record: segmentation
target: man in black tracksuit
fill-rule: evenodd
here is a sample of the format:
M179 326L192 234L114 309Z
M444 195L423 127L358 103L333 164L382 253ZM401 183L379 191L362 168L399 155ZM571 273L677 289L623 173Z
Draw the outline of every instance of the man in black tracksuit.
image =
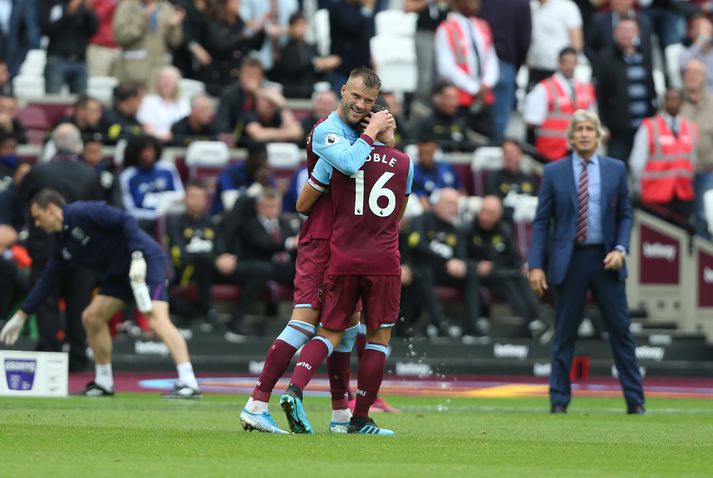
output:
M413 263L414 285L427 312L429 325L427 329L428 336L443 333L441 307L437 299L435 285L445 285L457 287L460 291L465 302L465 315L463 323L463 336L483 336L484 332L478 325L480 309L479 281L473 264L467 261L465 244L461 232L455 225L459 194L454 188L442 188L436 195L432 210L417 218L413 221L408 239L408 245Z

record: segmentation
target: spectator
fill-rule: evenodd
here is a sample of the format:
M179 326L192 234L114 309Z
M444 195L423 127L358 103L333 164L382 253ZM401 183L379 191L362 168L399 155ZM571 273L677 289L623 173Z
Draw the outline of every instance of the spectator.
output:
M239 0L216 0L208 11L208 23L204 45L207 52L212 60L201 68L200 78L205 82L208 94L216 96L236 79L239 67L246 58L251 50L258 48L263 44L265 37L264 29L260 28L253 33L249 31L244 20L239 14Z
M57 352L63 351L63 343L69 344L69 371L81 370L87 365L86 348L86 334L81 320L82 312L89 303L95 282L94 273L79 266L71 265L66 268L50 294L42 303L37 312L39 335L37 350ZM57 149L56 156L48 163L36 165L25 177L19 187L20 197L25 206L40 189L49 188L57 190L70 202L82 200L97 200L101 198L96 173L87 165L78 160L81 149L81 137L77 128L70 124L60 124L50 135ZM32 260L31 276L33 283L37 281L50 259L54 246L53 236L44 232L30 220L27 248ZM63 321L60 317L59 301L60 297L64 298L66 306Z
M120 175L120 180L124 209L139 221L140 226L145 230L153 233L153 223L157 218L156 209L160 198L160 194L168 192L183 193L184 189L179 175L173 163L160 161L162 149L159 141L151 136L139 135L129 139L124 154L124 164L125 168Z
M689 21L688 37L692 43L681 53L679 60L679 65L686 65L690 59L695 58L699 59L706 65L707 75L707 87L709 92L713 92L713 23L707 16L698 14L692 17Z
M273 181L267 162L267 151L264 144L253 144L248 147L248 155L245 161L231 164L219 174L212 210L213 215L231 210L237 197L250 189L255 184L270 185Z
M300 220L296 218L289 219L281 214L282 210L282 195L275 188L266 188L256 197L256 216L247 220L242 230L243 252L244 259L249 261L253 260L262 262L270 266L270 272L269 279L283 285L292 287L294 281L296 252L299 232Z
M60 92L64 84L68 85L71 94L85 94L87 84L86 51L90 40L97 30L98 26L98 21L94 11L92 0L43 0L39 13L41 32L50 39L47 48L47 60L44 72L46 92L56 94Z
M121 55L121 49L114 38L113 26L115 13L118 3L116 0L93 0L94 12L98 21L98 26L97 31L91 39L86 53L88 72L89 76L117 77L119 72L118 68Z
M76 126L82 135L91 135L99 132L99 125L102 115L102 105L96 98L84 95L80 95L74 104L72 115L61 117L57 124L66 123L70 123Z
M676 90L670 89L666 92L662 111L654 117L644 119L636 134L629 162L634 182L639 188L641 202L665 208L679 220L687 224L693 210L695 196L693 186L694 163L696 163L695 148L698 138L698 129L696 125L679 115L682 102L682 94Z
M251 142L255 143L282 142L300 142L304 134L300 124L286 105L285 99L277 89L264 87L257 91L256 98L255 111L246 115L245 120L245 135L237 139L238 145L245 145Z
M185 212L170 217L168 223L168 237L171 256L175 270L174 283L182 287L194 284L198 292L198 300L194 302L186 301L172 294L171 299L171 310L178 315L190 317L204 317L211 326L217 322L217 313L211 303L211 287L215 283L217 251L224 249L220 229L208 213L209 190L204 183L197 181L188 181L185 187L186 193L184 198Z
M40 36L36 17L32 15L29 2L5 0L0 17L0 58L4 58L7 62L10 79L14 78L19 72L21 66L24 62L29 50L33 48L38 48Z
M0 96L12 96L13 92L12 84L8 68L8 65L4 58L0 57Z
M6 132L0 132L0 193L6 189L13 183L13 179L19 162L17 155L17 147L18 143L17 139L12 133Z
M487 21L493 33L495 49L499 60L499 76L498 81L494 88L493 120L495 144L500 144L503 140L509 118L515 106L517 85L516 78L519 69L526 61L532 35L532 17L529 0L484 0L482 11L483 19Z
M494 48L492 34L488 23L477 17L480 7L480 0L452 0L453 11L449 14L448 19L437 28L435 40L436 58L438 75L458 87L458 102L462 115L466 118L470 128L490 139L493 137L492 120L490 109L494 99L492 89L497 84L499 76L498 59Z
M381 96L382 106L389 110L396 122L395 139L397 148L402 148L405 143L411 140L413 136L411 132L410 125L403 113L403 95L388 91L382 91Z
M333 90L329 89L324 89L320 91L315 91L312 95L312 109L309 115L304 118L301 122L302 129L304 134L305 142L317 122L321 119L337 109L339 101ZM301 188L296 191L298 196ZM297 196L293 197L296 201Z
M475 147L468 137L468 127L464 118L459 112L458 101L459 91L453 84L443 81L436 83L432 97L433 113L420 121L416 129L423 134L433 138L441 149L448 152L457 151L464 151L471 152Z
M256 214L255 198L245 195L236 200L235 206L226 216L224 220L225 239L223 242L225 249L219 250L216 265L219 273L218 280L224 282L239 285L241 289L240 296L231 313L231 319L227 326L225 339L231 342L244 342L246 333L243 322L246 315L261 298L266 288L266 284L272 272L270 265L264 262L244 259L242 233L245 222Z
M600 12L594 15L585 42L585 52L591 63L595 63L599 54L605 49L611 46L613 42L613 30L622 18L631 18L635 20L638 26L640 32L638 45L642 51L651 52L651 42L652 26L650 20L647 16L637 12L634 8L635 4L635 0L612 0L609 2L611 10Z
M104 112L99 123L99 130L104 136L106 144L113 144L122 139L127 139L135 135L141 134L143 130L141 125L136 117L144 95L144 89L139 83L133 82L121 83L113 90L114 106L110 109Z
M486 195L493 195L503 200L510 194L514 194L529 195L533 196L537 194L536 185L536 181L533 176L522 171L521 166L523 159L523 152L521 146L516 140L511 139L507 139L502 143L503 157L503 168L493 172L488 176L485 190ZM508 217L512 217L512 211L509 211Z
M691 59L685 66L683 75L684 91L683 105L681 107L681 115L690 121L698 125L699 131L698 141L696 145L696 152L697 162L695 163L696 173L695 181L696 205L695 204L697 230L700 235L710 238L703 201L703 195L709 190L713 189L713 122L709 119L713 118L713 94L706 90L706 68L702 61L697 59Z
M273 66L273 60L279 59L279 52L281 48L287 41L288 26L291 16L300 10L299 0L272 0L268 2L261 0L240 0L239 13L253 31L264 29L268 39L251 55L260 60L266 70L271 70Z
M10 133L14 135L20 144L27 144L27 139L25 129L17 117L17 100L12 96L0 95L0 132Z
M527 95L523 112L523 118L528 128L534 130L535 146L538 153L550 161L558 160L565 156L569 150L569 143L567 137L567 127L574 111L581 109L596 111L596 100L593 85L575 80L574 73L577 62L577 51L570 47L566 47L560 52L557 72L552 76L542 81Z
M244 117L247 113L253 111L255 107L255 94L264 82L264 71L260 62L252 58L246 58L240 66L238 80L223 90L220 98L217 122L220 131L232 133L237 137L242 136L245 125Z
M434 197L433 210L425 213L414 220L408 238L408 245L413 263L414 286L422 303L425 307L428 318L426 334L431 337L445 334L442 311L436 295L436 285L457 287L463 296L465 303L465 313L463 327L463 336L484 336L485 331L479 322L480 310L480 294L478 277L474 267L467 262L466 246L462 233L455 225L457 214L459 193L453 188L444 188Z
M163 141L169 141L171 137L171 126L176 122L186 117L190 111L190 103L188 99L180 95L179 85L181 78L180 72L174 66L165 66L161 70L156 80L156 93L145 96L142 101L136 116L138 120L142 125L145 132Z
M297 213L296 204L299 195L307 181L309 176L308 167L304 167L294 172L291 178L283 203L283 208L284 212L293 213ZM332 92L331 88L329 91Z
M290 38L280 49L278 57L271 75L273 80L283 85L283 94L289 98L308 98L312 93L316 82L322 79L325 73L337 67L341 62L341 58L336 55L330 55L323 57L318 56L315 46L307 43L304 38L308 27L306 18L303 13L297 12L290 17L288 33Z
M523 320L522 329L518 336L524 336L547 342L551 336L547 326L541 319L542 309L537 298L529 287L529 283L524 274L523 260L519 257L515 246L513 229L503 218L503 205L497 196L490 195L485 196L474 221L466 229L465 236L467 240L468 258L474 262L481 283L508 304L513 311Z
M183 25L183 40L180 46L174 51L173 58L173 64L181 71L183 76L188 78L199 79L200 69L210 63L212 59L204 45L207 32L208 18L208 9L210 1L206 0L175 0L174 4L178 7L184 9L186 15Z
M166 58L170 52L181 44L183 37L181 25L185 16L185 10L175 7L166 0L122 0L117 7L114 18L114 34L115 40L122 48L122 57L119 63L119 77L122 82L135 81L146 87L152 86L152 81L166 63Z
M174 124L171 128L172 144L176 146L187 146L194 141L213 141L217 139L218 131L214 122L215 114L215 107L212 99L205 95L197 95L191 101L191 109L189 115Z
M18 190L22 180L30 169L30 163L19 163L6 190L0 191L0 282L2 286L0 290L0 316L9 317L16 301L27 287L25 274L21 274L20 270L29 267L29 256L26 249L19 241L19 231L24 227L25 217L25 208L20 199Z
M435 31L440 23L446 20L449 9L448 0L405 0L403 9L407 12L414 12L418 14L416 26L415 41L418 76L416 93L422 101L427 102L435 83L434 75L435 71L434 44Z
M376 0L338 0L328 4L331 37L330 44L331 54L341 58L341 64L329 72L328 77L333 90L338 93L346 81L352 69L363 66L370 66L371 62L370 55L370 39L374 34L374 16Z
M566 47L571 47L580 52L584 46L582 28L582 21L580 13L576 6L569 0L536 0L531 3L532 13L532 41L528 54L527 65L529 69L528 90L544 79L553 75L558 65L558 54Z
M638 29L637 23L632 19L622 18L614 29L615 43L601 53L596 67L597 79L596 93L599 112L603 123L610 133L607 148L607 155L626 162L629 157L637 129L643 119L654 114L656 99L652 71L652 62L650 53L641 50L637 47Z
M639 5L643 6L643 13L648 19L653 31L657 37L659 47L663 53L668 46L679 42L683 28L683 19L681 14L678 10L682 7L694 5L689 2L682 2L675 0L652 0L646 5L647 1L638 1Z
M452 189L463 193L463 187L459 177L452 164L442 158L442 152L438 150L437 142L425 132L418 135L418 157L414 159L415 166L413 176L412 191L419 199L424 209L429 210L433 193L444 188Z
M120 207L121 203L121 193L116 180L116 173L109 161L104 158L103 149L102 134L83 134L83 141L82 152L80 156L80 160L92 167L98 176L101 195L101 199L105 201L111 206Z

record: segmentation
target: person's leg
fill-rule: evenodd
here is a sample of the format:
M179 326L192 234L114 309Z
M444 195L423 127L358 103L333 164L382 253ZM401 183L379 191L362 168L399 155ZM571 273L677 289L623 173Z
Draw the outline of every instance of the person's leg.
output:
M380 329L367 331L367 342L363 356L360 360L357 383L357 395L353 415L354 419L368 419L370 409L377 396L383 378L385 365L388 352L388 346L391 334L391 328L382 328Z
M705 193L713 188L713 172L701 172L696 175L694 187L696 196L695 201L695 207L696 229L698 235L710 239L711 235L708 229L708 222L706 216L706 210L704 200Z
M334 349L333 353L329 356L326 362L330 386L332 410L332 423L330 423L330 429L337 424L341 424L344 429L339 431L346 432L346 427L351 417L351 411L349 405L350 394L351 358L351 353L361 334L360 313L358 312L352 315L350 322L339 343ZM357 350L360 358L361 355L357 345Z
M642 380L635 351L636 347L630 329L630 321L624 281L619 279L618 272L606 271L601 269L594 276L592 283L592 291L601 312L601 318L608 332L615 363L626 402L629 407L640 406L644 405L644 394ZM600 263L604 257L602 253Z
M82 322L85 328L88 341L94 356L96 376L94 382L108 392L113 390L113 381L111 365L112 341L107 324L112 317L125 306L125 302L117 298L99 294L94 297L89 305L82 314ZM88 389L92 386L90 382Z
M81 370L86 366L87 360L86 352L87 340L86 332L82 322L82 314L91 301L92 291L95 284L95 278L92 272L76 266L72 266L65 278L63 287L66 304L65 318L66 328L66 341L70 347L70 370Z
M5 319L9 317L12 310L13 302L16 288L18 284L18 272L17 267L13 261L0 256L0 284L3 284L0 288L0 318Z
M463 326L463 335L468 335L481 336L485 335L485 331L479 326L478 322L480 318L481 305L480 298L480 280L474 265L470 263L467 268L467 273L464 280L458 280L464 297L465 309L465 314Z
M426 266L414 266L414 281L417 293L425 307L428 320L428 325L432 326L439 330L441 326L442 316L442 310L436 296L435 287L436 283L433 269Z
M56 94L60 92L64 83L64 67L62 58L51 55L47 57L44 71L45 85L45 90L47 94Z
M434 54L434 35L432 31L417 30L414 37L415 42L418 76L416 93L419 99L424 101L430 105L431 94L434 84L435 67Z
M70 93L73 94L80 95L85 93L87 88L87 69L85 61L67 61L67 66L66 77Z
M494 89L495 99L492 108L494 136L494 142L498 144L502 143L510 115L514 107L515 95L516 88L515 77L517 72L513 64L500 60L499 64L500 68L500 74L498 82Z
M243 335L242 322L245 316L253 307L256 302L263 296L267 282L271 273L271 268L269 263L260 261L239 261L237 267L231 279L235 283L241 285L241 293L237 303L232 313L232 317L228 327L229 331L234 334Z

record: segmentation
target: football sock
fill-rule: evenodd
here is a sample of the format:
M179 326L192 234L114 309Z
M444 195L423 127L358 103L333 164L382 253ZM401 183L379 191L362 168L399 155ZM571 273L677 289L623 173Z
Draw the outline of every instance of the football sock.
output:
M290 385L302 392L324 360L333 352L333 346L326 338L319 336L314 336L303 348L298 358L291 380Z
M344 409L332 409L332 416L331 421L338 423L346 423L350 421L352 415L350 410L348 408Z
M191 362L185 362L183 363L177 364L177 369L179 381L183 382L183 383L192 388L197 389L199 388L192 366Z
M112 370L112 366L109 362L109 364L95 364L95 383L100 386L108 390L113 390L114 386Z
M250 397L245 407L250 413L260 414L268 411L268 403L263 401L256 400L252 397Z
M359 324L347 329L346 329L341 341L327 360L327 368L329 376L330 389L332 400L332 410L339 410L348 409L351 353L359 328Z
M294 320L290 320L283 330L273 343L268 351L262 371L251 396L254 400L265 403L269 402L271 394L277 382L283 375L287 369L294 354L301 347L315 334L315 326L304 322Z
M369 410L377 395L383 378L388 347L384 345L372 343L368 343L359 364L358 381L358 387L356 397L356 402L353 415L358 418L367 418Z
M366 336L367 329L365 324L359 324L358 335L355 342L355 346L357 353L358 358L360 361L364 353L367 341Z

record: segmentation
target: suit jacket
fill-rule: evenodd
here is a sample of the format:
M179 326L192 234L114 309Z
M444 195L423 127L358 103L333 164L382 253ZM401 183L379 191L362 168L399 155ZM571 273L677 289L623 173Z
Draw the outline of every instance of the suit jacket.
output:
M298 230L288 220L282 217L279 218L280 236L280 240L276 240L266 229L257 217L253 217L247 221L242 231L243 253L242 260L260 260L272 262L275 254L281 252L286 252L285 243L286 239L298 235Z
M540 189L537 211L532 230L532 236L528 260L529 269L544 268L546 248L552 233L548 272L549 282L555 284L561 283L566 275L576 238L576 225L578 218L577 193L573 175L573 159L571 155L561 160L550 163L545 166ZM616 159L600 156L602 232L605 250L610 251L620 244L628 251L632 224L632 210L627 182L627 175L624 163ZM624 279L627 275L625 266L619 270L619 278Z
M24 61L29 50L33 48L38 48L40 36L37 21L31 17L32 13L25 0L12 0L12 9L9 24L9 32L0 32L0 57L5 58L11 79L17 75L21 66Z

